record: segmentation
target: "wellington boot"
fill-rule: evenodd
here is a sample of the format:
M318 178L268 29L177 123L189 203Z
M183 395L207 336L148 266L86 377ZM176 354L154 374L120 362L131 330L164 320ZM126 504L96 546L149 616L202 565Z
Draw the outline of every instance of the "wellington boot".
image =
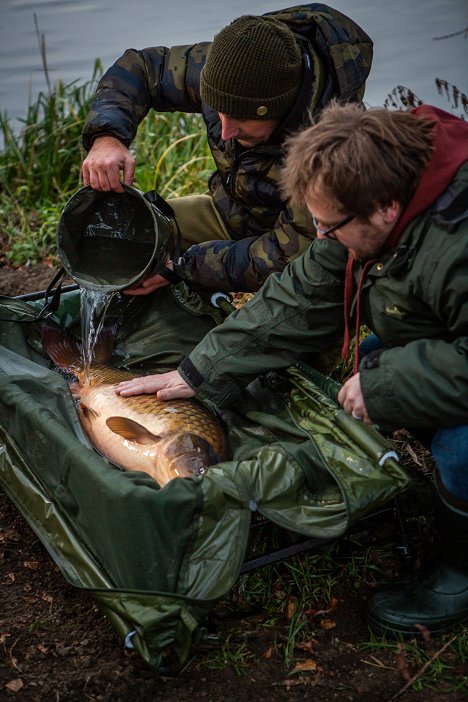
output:
M388 589L377 593L368 603L367 620L372 630L378 634L412 636L427 630L432 634L440 634L447 631L457 624L468 621L468 574L460 572L446 563L439 561L431 564L422 572Z
M425 564L420 571L388 589L378 593L368 602L367 619L372 630L379 635L396 636L394 635L413 636L428 630L432 634L440 634L468 620L468 508L465 512L466 503L454 500L447 501L451 496L446 493L437 495L435 526L437 534L437 554L433 560Z

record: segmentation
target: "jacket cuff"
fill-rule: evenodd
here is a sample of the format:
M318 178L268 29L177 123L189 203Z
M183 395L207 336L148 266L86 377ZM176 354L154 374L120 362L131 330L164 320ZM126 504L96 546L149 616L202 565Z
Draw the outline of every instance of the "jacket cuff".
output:
M366 355L361 362L359 368L361 389L368 415L374 423L378 424L381 429L386 431L398 429L403 427L401 412L394 394L394 380L392 371L388 364L382 363L385 353L385 349L378 349Z
M195 390L202 385L205 379L198 370L192 362L189 357L185 357L179 365L178 370L180 374L187 383Z

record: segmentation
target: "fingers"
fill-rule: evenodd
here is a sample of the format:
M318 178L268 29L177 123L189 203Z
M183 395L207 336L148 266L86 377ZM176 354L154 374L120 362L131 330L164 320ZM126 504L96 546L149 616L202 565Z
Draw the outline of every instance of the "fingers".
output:
M360 375L358 372L348 380L339 391L337 399L340 404L342 405L345 412L351 415L356 419L362 421L367 424L371 424L373 423L368 414L361 388L360 379Z
M167 373L141 377L119 383L115 388L116 393L125 397L142 394L150 394L155 393L158 399L163 400L192 397L197 393L185 382L177 371L171 371Z
M124 396L129 396L143 394L155 393L160 389L161 385L158 381L157 376L146 376L148 377L134 378L128 381L123 381L116 386L116 393Z
M160 390L156 393L157 399L164 401L175 399L180 399L193 397L197 394L190 386L186 385L185 387L181 386L177 387L178 388L164 389Z
M167 279L162 276L158 275L154 275L142 281L141 285L136 288L129 288L122 292L128 295L134 295L136 296L147 295L162 287L169 285L171 283Z
M123 182L125 185L132 186L134 179L135 167L136 163L134 158L130 156L130 158L126 157L122 165L123 177Z
M90 186L95 190L107 192L111 191L124 192L121 180L121 172L123 182L127 185L133 185L135 166L135 159L125 145L113 137L99 137L94 143L82 165L82 174L84 185Z

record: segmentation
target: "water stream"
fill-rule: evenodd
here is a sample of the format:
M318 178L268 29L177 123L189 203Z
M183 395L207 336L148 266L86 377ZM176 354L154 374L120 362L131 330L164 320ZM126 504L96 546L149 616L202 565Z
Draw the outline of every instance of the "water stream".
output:
M104 328L104 324L107 310L112 300L117 293L115 292L108 292L80 287L81 321L82 349L83 383L86 386L90 384L90 368L93 361L98 350L97 345L99 341L104 342L99 338Z

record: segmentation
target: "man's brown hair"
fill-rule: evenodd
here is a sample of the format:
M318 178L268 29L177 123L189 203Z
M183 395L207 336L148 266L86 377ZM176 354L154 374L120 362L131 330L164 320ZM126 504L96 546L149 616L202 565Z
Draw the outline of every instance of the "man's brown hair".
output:
M341 212L367 218L379 207L387 206L395 199L404 206L410 201L419 181L422 171L431 157L433 138L433 122L404 111L391 111L381 108L366 110L358 104L340 104L333 102L323 110L317 123L290 137L286 143L286 155L282 173L282 192L294 204L303 206L308 193L319 192L325 196L331 205Z

